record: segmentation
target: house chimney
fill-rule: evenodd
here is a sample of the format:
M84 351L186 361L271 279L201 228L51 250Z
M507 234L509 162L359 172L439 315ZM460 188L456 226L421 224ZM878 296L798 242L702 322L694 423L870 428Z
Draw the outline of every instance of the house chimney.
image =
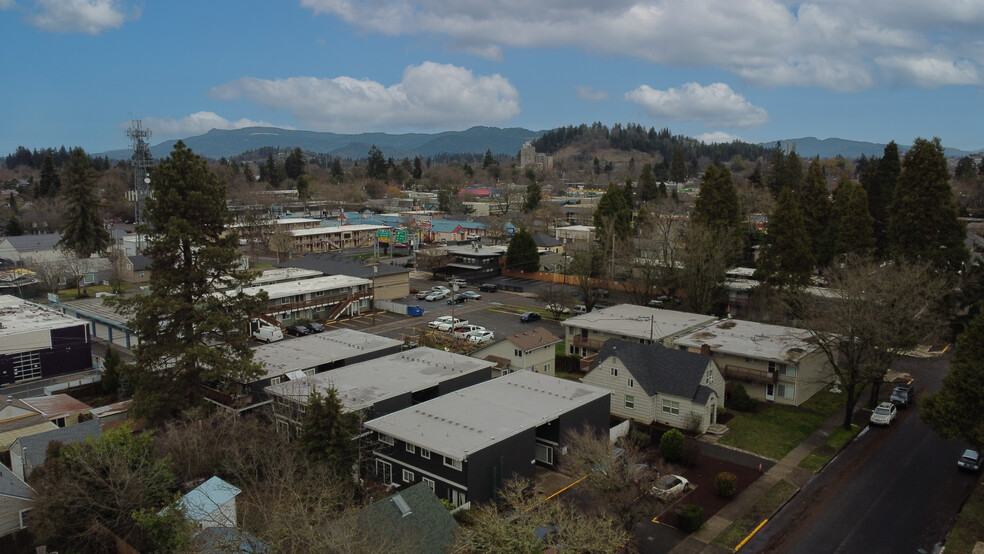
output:
M700 352L702 355L709 356L711 355L710 348L711 347L707 344L705 343L701 345L701 349Z

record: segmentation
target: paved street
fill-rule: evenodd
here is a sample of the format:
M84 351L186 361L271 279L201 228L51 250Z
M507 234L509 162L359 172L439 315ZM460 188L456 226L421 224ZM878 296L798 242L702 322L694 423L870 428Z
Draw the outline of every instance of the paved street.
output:
M918 405L901 411L901 417L888 428L870 428L864 432L818 475L743 548L744 552L847 553L879 553L932 552L937 550L961 505L975 484L975 476L958 472L955 461L964 447L961 443L942 440L919 419ZM946 369L946 359L936 358L919 360L903 359L894 368L910 372L915 377L919 396L940 386L940 379Z

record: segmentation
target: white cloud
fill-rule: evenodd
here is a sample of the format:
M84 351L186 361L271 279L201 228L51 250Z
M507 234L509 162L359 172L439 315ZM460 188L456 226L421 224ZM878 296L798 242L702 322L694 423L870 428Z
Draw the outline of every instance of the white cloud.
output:
M925 88L932 88L949 85L967 85L981 83L981 73L975 65L965 60L955 61L930 57L899 57L878 58L875 60L885 74L889 75L894 80Z
M741 95L734 92L726 83L713 83L705 87L693 82L685 84L678 89L657 90L645 85L625 94L625 99L644 107L649 116L657 120L698 121L710 126L750 128L760 127L770 119L764 108L753 105Z
M984 53L980 38L984 15L980 0L806 0L612 0L605 2L588 0L422 0L300 0L315 13L337 18L364 31L392 35L430 35L448 38L455 48L494 60L504 58L504 48L528 49L577 48L591 53L637 57L660 64L724 68L760 86L813 86L847 92L862 90L884 82L936 86L940 84L962 84L971 77L983 83ZM956 68L955 74L943 72L944 83L934 81L941 71L881 72L877 58L920 58L933 51L933 58Z
M700 134L694 137L696 139L707 144L730 143L737 140L741 140L743 139L739 136L720 131L711 132Z
M0 0L0 10L5 10L10 9L16 6L15 0Z
M519 93L505 78L497 74L489 76L476 76L469 70L456 66L425 62L419 65L408 66L404 71L401 82L388 86L369 80L360 80L344 76L334 78L296 77L274 80L247 77L215 87L209 92L212 97L224 100L244 98L273 109L289 109L305 128L342 132L423 128L463 129L475 125L501 121L519 114Z
M594 102L605 100L609 98L609 92L596 90L592 87L588 86L575 85L577 98Z
M122 0L34 0L34 9L28 8L28 21L33 25L45 31L58 32L73 32L97 35L106 30L119 28L128 20L139 19L140 13L139 9L129 7Z
M248 127L270 127L274 125L266 122L243 119L231 121L209 111L201 111L179 118L143 117L144 126L154 132L155 136L162 137L184 137L201 135L213 129L236 129ZM130 126L128 122L123 125L124 128ZM290 128L282 126L277 126L281 128Z

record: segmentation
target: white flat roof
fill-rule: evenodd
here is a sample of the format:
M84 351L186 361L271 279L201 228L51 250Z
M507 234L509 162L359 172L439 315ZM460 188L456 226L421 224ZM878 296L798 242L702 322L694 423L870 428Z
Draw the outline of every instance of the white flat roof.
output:
M64 315L57 311L42 305L9 295L0 295L0 336L11 336L27 332L85 325L84 321L77 318Z
M267 377L282 375L292 371L303 371L320 365L398 346L402 341L349 329L337 329L262 345L253 349L254 360L261 363L265 370Z
M365 427L458 460L466 460L469 454L483 449L495 443L553 420L561 415L590 402L609 395L610 391L582 383L526 371L519 371L445 395L367 422Z
M350 411L365 409L382 400L403 394L429 388L449 379L479 371L490 371L495 363L426 347L422 347L312 375L296 380L266 387L266 391L272 395L287 397L305 404L312 391L324 392L334 387L345 408Z
M598 331L617 336L621 336L658 341L670 336L716 321L715 316L646 307L630 304L620 304L591 312L563 321L562 326Z
M257 286L269 283L274 283L289 280L297 280L315 277L323 275L320 271L290 267L288 268L280 268L265 270L253 280L252 286Z
M269 299L274 299L320 291L327 291L362 285L371 285L371 280L343 275L316 277L287 282L273 283L261 286L254 286L243 289L244 294L254 295L263 290L267 291Z
M775 361L783 363L797 361L807 354L814 351L817 347L810 332L803 329L733 319L721 321L676 338L672 344L692 348L699 348L706 343L713 352L717 352L763 360Z
M356 224L354 225L347 225L331 227L320 227L304 229L296 229L289 231L294 237L323 234L336 234L344 232L355 232L377 230L391 228L384 225L370 225Z

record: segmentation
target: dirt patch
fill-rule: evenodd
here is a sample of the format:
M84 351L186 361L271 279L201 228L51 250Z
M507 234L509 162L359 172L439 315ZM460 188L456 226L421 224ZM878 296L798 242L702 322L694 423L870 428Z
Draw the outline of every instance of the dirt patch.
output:
M693 488L688 494L678 498L658 517L674 524L677 518L672 514L685 504L695 504L703 508L705 521L729 503L732 499L719 497L716 492L715 481L718 474L722 472L729 472L735 474L738 478L738 488L735 494L737 496L762 475L757 468L750 468L731 462L702 455L696 467L688 468L670 465L665 467L664 472L681 475L687 479Z

